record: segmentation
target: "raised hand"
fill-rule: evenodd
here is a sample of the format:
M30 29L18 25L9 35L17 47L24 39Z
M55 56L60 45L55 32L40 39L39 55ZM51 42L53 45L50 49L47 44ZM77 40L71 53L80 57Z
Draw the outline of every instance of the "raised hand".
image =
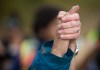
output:
M57 35L55 36L54 45L51 52L52 53L60 57L61 57L67 52L69 45L69 41L74 40L74 41L79 37L80 33L80 25L81 27L80 22L80 18L78 13L77 13L79 9L79 6L73 6L69 12L61 11L59 12L58 17L59 21L59 25L57 27ZM73 48L70 47L72 50L73 52Z

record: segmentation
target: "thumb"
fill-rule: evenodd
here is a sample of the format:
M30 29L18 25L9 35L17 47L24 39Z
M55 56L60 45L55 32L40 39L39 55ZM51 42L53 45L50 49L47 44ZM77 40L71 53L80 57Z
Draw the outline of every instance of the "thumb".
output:
M57 18L60 19L62 19L66 14L66 12L64 11L60 11L58 14Z
M77 5L75 6L74 6L69 10L69 14L71 14L79 12L79 8L80 9L78 5Z

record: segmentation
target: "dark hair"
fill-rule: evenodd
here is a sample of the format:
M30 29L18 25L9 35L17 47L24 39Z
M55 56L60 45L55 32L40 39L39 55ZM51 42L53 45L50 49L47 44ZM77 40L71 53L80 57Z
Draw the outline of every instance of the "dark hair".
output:
M21 21L22 23L19 13L16 11L12 11L9 15L9 16L6 20L4 27L7 29L12 29L18 27L16 28L21 28Z
M36 13L35 18L35 22L33 24L33 29L35 34L38 35L39 31L43 28L47 27L50 23L50 22L56 18L60 10L61 9L59 9L55 7L49 6L46 6L39 8Z

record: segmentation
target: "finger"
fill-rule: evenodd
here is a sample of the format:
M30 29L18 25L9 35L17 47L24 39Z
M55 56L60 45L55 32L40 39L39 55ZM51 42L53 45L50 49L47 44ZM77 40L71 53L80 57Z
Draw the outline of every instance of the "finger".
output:
M57 32L60 34L66 35L67 34L74 34L79 32L80 31L80 27L75 27L73 28L60 30Z
M80 31L79 33L73 34L64 35L60 35L60 38L66 40L70 40L79 38L80 34Z
M76 46L76 39L74 39L70 41L69 48L75 52ZM69 13L72 14L78 12L79 12L79 6L77 4L77 6L69 10ZM81 22L80 25L81 27Z
M75 21L79 20L80 18L78 13L76 13L74 14L68 15L63 17L62 20L62 22Z
M67 12L63 11L60 11L57 18L60 19L65 16Z
M77 13L79 10L79 6L77 5L75 6L73 6L69 11L70 14Z
M81 26L81 25L80 21L69 21L71 22L62 23L58 25L58 28L61 29L66 29L76 27Z

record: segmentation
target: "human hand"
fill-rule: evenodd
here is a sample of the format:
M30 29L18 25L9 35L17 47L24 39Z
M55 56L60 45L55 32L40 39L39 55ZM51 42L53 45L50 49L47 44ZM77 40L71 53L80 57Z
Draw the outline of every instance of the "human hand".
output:
M57 28L60 30L57 30L57 34L54 41L54 45L51 52L54 54L56 54L58 56L62 57L67 51L69 45L69 41L74 39L75 40L79 37L80 33L80 25L81 27L80 22L80 18L78 13L77 13L79 9L79 6L73 6L69 12L61 11L60 11L58 16L59 22L59 24ZM71 48L73 51L72 45Z

